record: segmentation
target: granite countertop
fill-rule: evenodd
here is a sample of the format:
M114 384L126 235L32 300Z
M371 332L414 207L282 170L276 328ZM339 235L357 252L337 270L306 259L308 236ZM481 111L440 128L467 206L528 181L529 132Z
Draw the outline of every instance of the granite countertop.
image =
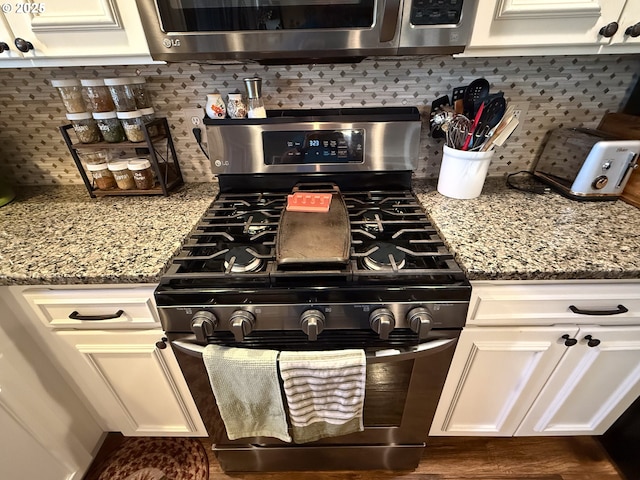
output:
M168 196L113 196L90 198L84 186L21 187L15 200L0 209L0 285L108 283L157 283L171 258L180 248L185 237L197 222L218 193L217 183L188 184L173 192Z
M542 194L527 193L508 188L503 178L488 178L480 195L477 199L461 200L447 198L437 192L435 182L419 182L414 185L414 190L439 232L470 280L538 280L561 279L640 279L640 210L620 200L613 202L589 202L570 200L554 192Z
M188 234L218 193L217 183L189 184L167 197L153 196L106 197L91 199L83 186L22 187L16 200L0 209L0 285L108 283L156 283ZM577 202L553 193L538 195L507 189L503 179L488 178L480 198L468 200L450 199L439 194L433 181L414 182L414 190L451 252L471 280L640 279L640 210L623 202Z

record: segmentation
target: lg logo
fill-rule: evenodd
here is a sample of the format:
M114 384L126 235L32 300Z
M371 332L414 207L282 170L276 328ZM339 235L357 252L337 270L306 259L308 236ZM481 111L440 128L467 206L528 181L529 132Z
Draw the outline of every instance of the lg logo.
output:
M176 39L166 38L164 39L163 40L163 45L167 48L176 47L180 47L181 44L180 39Z

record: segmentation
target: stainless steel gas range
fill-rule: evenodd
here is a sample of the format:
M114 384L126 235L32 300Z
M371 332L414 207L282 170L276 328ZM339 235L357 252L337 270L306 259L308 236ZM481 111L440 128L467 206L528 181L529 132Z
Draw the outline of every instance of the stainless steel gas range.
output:
M205 423L223 470L232 471L359 469L412 469L418 464L468 306L471 287L411 190L411 175L417 164L421 121L416 108L269 111L267 120L208 120L206 128L212 167L219 176L220 193L187 240L156 289L156 300L163 325ZM299 445L265 437L228 439L201 359L204 347L211 343L239 348L317 351L362 348L367 357L364 409L364 431ZM308 202L302 213L291 207L296 195L301 203Z

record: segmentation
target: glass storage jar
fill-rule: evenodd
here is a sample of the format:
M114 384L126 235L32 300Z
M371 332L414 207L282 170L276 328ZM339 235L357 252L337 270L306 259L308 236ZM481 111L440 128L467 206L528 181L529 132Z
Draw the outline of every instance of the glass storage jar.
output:
M150 107L151 108L146 108L139 110L142 115L142 122L146 125L155 119L155 113L154 109ZM158 135L158 130L157 126L148 127L149 135L153 137Z
M108 88L104 83L104 79L81 79L80 81L86 96L89 101L92 112L107 112L115 110L115 106Z
M117 114L114 110L109 112L94 112L92 115L96 121L99 128L105 141L109 143L115 143L122 142L126 140L125 132L121 122L117 117Z
M153 188L155 184L154 174L149 160L145 158L136 158L128 160L128 168L132 173L137 189L146 190Z
M140 76L131 77L133 94L135 99L136 107L139 109L152 108L151 98L147 88L146 82L144 78Z
M109 89L115 108L119 112L124 112L136 110L136 104L132 86L132 78L126 77L121 77L119 78L113 78L105 79L104 82Z
M122 125L124 128L127 139L131 142L142 142L146 140L142 128L142 115L140 111L136 110L135 111L125 112L117 112L117 116L121 121Z
M99 129L91 113L87 112L81 113L66 114L67 119L71 121L75 132L80 143L93 143L100 142L102 139Z
M128 168L128 164L127 160L117 160L109 163L108 168L112 173L114 177L117 184L118 188L125 190L135 189L136 187L132 172Z
M117 184L113 174L109 169L107 162L101 163L87 163L87 170L90 172L96 187L101 190L107 190L111 189L116 188Z
M51 83L53 87L57 88L58 92L68 114L69 113L79 113L84 112L87 110L82 94L81 84L79 80L73 79L64 79L62 80L52 80Z

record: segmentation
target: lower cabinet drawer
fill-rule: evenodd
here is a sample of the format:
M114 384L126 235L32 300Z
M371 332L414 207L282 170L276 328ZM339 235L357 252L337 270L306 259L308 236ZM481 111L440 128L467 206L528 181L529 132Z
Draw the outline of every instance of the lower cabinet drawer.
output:
M142 287L67 289L29 289L24 291L23 295L34 312L45 325L52 328L109 329L138 328L152 328L160 325L153 297L154 286Z

